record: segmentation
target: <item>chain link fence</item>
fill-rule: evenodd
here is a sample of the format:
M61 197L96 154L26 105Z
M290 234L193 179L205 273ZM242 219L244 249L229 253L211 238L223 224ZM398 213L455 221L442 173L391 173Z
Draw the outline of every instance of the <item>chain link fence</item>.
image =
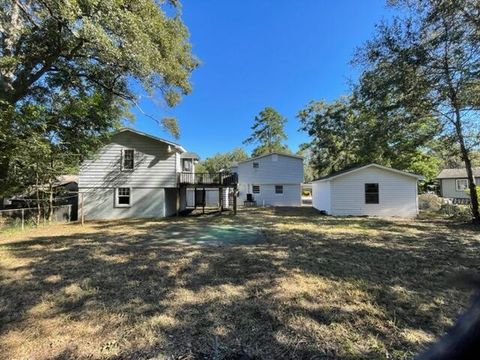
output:
M48 223L48 207L41 207L39 208L26 208L14 209L0 210L0 231L10 228L18 228L25 229L26 227L37 226L43 223ZM53 206L52 222L71 222L72 204L67 205Z

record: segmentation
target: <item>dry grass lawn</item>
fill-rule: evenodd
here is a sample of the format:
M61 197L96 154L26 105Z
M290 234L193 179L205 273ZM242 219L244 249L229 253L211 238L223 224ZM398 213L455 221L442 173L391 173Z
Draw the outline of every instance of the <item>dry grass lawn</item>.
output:
M0 359L230 359L234 358L283 359L401 359L410 358L444 332L467 305L471 292L457 289L448 280L452 274L465 270L479 270L480 229L441 221L395 221L366 218L345 218L321 217L310 208L292 209L244 209L236 218L232 215L90 223L84 225L54 225L0 236ZM254 225L261 228L262 241L242 244L229 243L218 246L178 240L180 236L194 237L197 227L212 225ZM167 231L172 224L184 229L184 235Z

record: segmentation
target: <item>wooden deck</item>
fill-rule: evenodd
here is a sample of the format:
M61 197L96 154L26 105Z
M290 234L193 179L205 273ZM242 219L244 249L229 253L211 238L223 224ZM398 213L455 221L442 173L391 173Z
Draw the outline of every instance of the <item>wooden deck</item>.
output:
M178 183L180 187L210 188L214 187L218 188L227 187L236 187L238 183L238 176L236 173L224 172L216 173L212 174L208 173L201 173L180 172L178 175Z

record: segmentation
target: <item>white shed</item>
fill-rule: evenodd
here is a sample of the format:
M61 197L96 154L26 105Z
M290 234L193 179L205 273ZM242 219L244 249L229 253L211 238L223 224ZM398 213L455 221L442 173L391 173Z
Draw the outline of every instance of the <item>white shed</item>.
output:
M312 186L312 201L313 207L332 215L360 215L383 216L414 217L418 215L417 182L423 177L417 175L371 163L371 164L335 173L313 181Z

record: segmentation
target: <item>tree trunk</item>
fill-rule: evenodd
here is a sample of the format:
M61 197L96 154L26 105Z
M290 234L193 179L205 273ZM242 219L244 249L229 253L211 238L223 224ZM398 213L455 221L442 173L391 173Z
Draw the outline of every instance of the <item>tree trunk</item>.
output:
M478 199L475 181L473 174L469 150L465 144L465 141L462 128L461 106L458 97L456 88L453 83L451 70L449 62L449 50L448 46L445 46L443 69L448 86L449 96L451 103L451 105L454 111L455 118L453 122L455 128L455 132L460 146L461 155L465 165L470 193L472 215L475 223L480 223L480 216ZM445 35L449 38L449 28L448 24L444 22L444 27Z
M476 185L475 180L473 173L469 152L464 146L462 140L461 146L461 150L463 161L464 161L467 174L471 203L471 208L473 217L475 223L480 223L480 216L478 198Z
M480 223L480 216L478 198L475 180L473 173L469 150L466 147L461 125L461 117L460 112L457 107L455 110L456 119L455 126L456 132L460 146L461 155L464 162L467 175L469 191L470 193L471 207L473 218L475 223Z

